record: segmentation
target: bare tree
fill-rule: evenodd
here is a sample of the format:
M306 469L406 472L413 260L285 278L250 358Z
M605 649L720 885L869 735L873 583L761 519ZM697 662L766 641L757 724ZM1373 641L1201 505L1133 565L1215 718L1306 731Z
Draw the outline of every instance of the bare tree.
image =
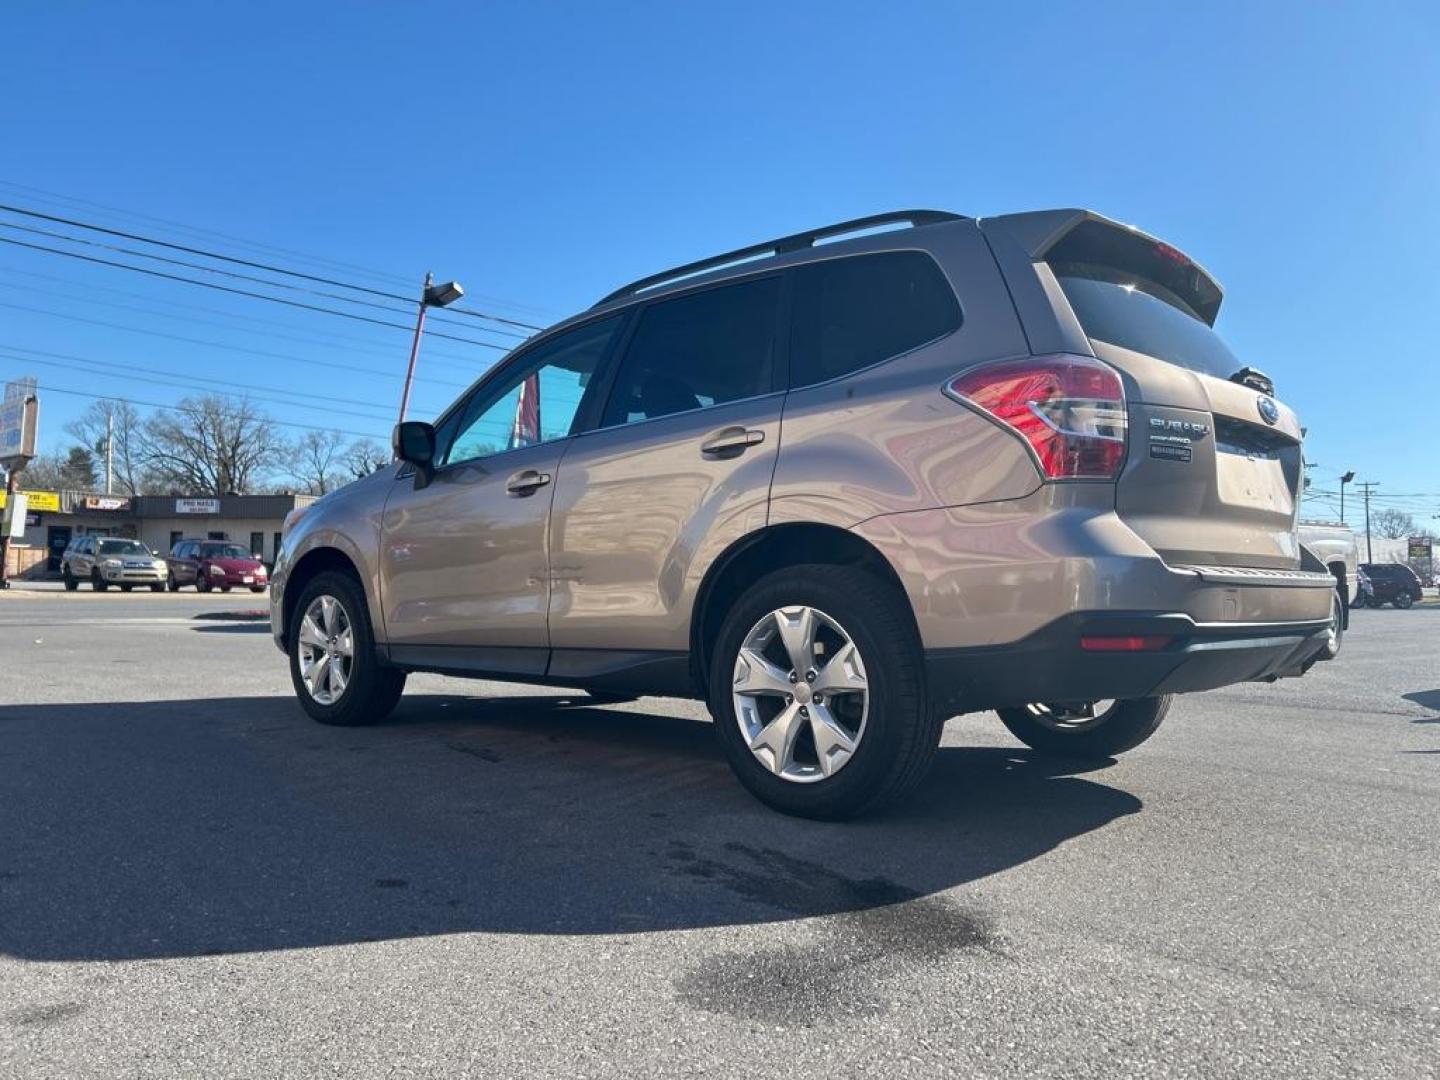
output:
M382 446L372 439L359 439L352 443L345 453L345 464L353 478L360 479L386 466L391 461L391 454Z
M16 478L18 487L22 490L58 490L63 487L64 459L55 454L36 454L24 468L17 471Z
M283 445L272 421L247 399L207 395L183 400L172 410L153 414L144 425L140 440L141 458L162 487L187 493L219 496L232 493L244 494L261 481L265 472L281 460Z
M98 472L102 474L106 455L107 422L111 425L110 432L114 482L119 490L132 496L142 494L144 473L143 428L141 415L129 402L121 399L106 399L93 403L77 418L65 426L66 432L95 454Z
M345 463L344 437L337 431L309 431L301 438L287 447L291 474L312 494L323 495L348 481L342 470Z
M1371 514L1370 525L1372 532L1384 538L1393 539L1405 538L1417 533L1417 524L1411 515L1398 509L1386 508Z

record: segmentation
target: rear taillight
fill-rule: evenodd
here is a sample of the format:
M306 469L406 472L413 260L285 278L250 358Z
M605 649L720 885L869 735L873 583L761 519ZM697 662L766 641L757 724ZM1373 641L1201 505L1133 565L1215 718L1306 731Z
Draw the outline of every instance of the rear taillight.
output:
M1119 474L1126 452L1127 414L1121 377L1110 367L1093 358L1062 354L986 363L961 373L945 386L946 393L979 408L1020 434L1036 452L1042 471L1048 479L1113 479Z

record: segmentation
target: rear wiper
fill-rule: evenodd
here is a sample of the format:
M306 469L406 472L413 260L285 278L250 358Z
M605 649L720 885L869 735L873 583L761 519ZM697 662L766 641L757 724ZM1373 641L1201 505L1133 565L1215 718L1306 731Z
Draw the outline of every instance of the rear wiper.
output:
M1274 395L1274 385L1272 380L1266 373L1246 365L1230 375L1228 380L1252 388L1269 395Z

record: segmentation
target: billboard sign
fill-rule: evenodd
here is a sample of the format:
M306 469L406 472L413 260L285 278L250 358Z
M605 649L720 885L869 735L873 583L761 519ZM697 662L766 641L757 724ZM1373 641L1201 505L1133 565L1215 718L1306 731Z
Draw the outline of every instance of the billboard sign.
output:
M37 383L33 376L6 383L3 399L0 399L0 462L20 464L35 456L38 421Z
M175 503L175 514L216 515L220 513L220 500L216 498L176 498Z

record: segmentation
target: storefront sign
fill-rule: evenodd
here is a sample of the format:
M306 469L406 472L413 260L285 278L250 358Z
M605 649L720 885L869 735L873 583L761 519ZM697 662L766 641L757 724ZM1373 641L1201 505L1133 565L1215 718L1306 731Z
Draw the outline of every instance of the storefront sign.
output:
M32 512L47 512L58 513L61 509L59 492L49 491L30 491L25 493L27 497L27 509ZM5 507L6 497L4 490L0 488L0 508Z
M123 511L130 509L130 499L126 497L98 496L86 496L84 500L84 507L89 510L114 511Z
M175 514L190 514L215 515L220 513L220 500L216 498L177 498L175 502Z
M40 521L40 513L32 511L27 511L25 523L27 527L35 527L39 525Z

